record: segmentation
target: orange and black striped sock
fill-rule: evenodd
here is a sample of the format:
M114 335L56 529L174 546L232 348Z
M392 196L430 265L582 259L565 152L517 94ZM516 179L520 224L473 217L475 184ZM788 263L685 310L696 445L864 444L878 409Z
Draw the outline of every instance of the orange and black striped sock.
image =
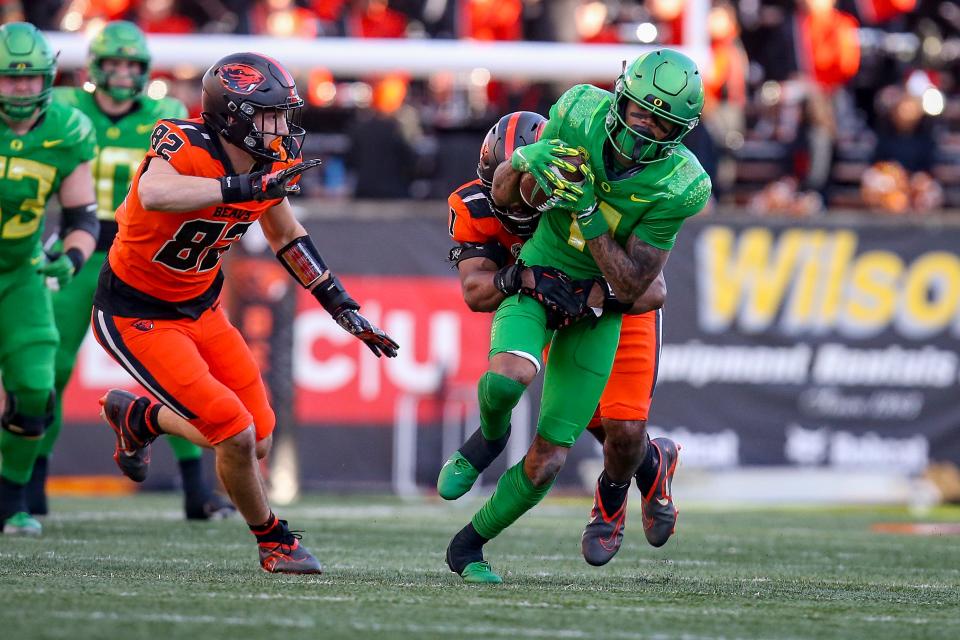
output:
M147 430L152 436L156 436L158 437L164 433L160 427L158 421L161 405L158 403L152 403L144 414L144 423Z
M272 511L269 517L264 523L256 525L248 524L249 529L256 537L258 542L282 542L283 532L280 522Z

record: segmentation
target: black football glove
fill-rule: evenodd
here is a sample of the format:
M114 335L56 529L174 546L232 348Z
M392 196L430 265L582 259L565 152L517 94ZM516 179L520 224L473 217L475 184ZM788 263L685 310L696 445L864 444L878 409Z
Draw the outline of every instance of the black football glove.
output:
M588 301L595 279L583 279L581 280L575 280L570 282L570 287L580 306L580 312L575 315L556 310L557 311L547 310L547 328L555 330L564 328L585 317L592 319L595 325L598 317L594 311L589 306Z
M391 358L397 356L398 343L380 329L372 324L358 312L359 306L354 307L355 303L351 304L346 303L332 315L333 319L345 330L364 342L377 357L384 355Z
M225 176L219 178L221 186L222 199L224 204L284 198L289 195L298 193L300 189L298 184L290 184L294 179L306 171L318 166L323 162L319 159L309 159L287 168L272 172L267 169L251 173Z
M535 284L533 288L521 287L520 292L537 300L546 308L548 316L548 328L558 328L550 325L558 324L563 318L568 317L575 319L580 317L586 305L586 296L574 290L573 283L568 276L561 271L552 267L530 266L528 269L533 273Z

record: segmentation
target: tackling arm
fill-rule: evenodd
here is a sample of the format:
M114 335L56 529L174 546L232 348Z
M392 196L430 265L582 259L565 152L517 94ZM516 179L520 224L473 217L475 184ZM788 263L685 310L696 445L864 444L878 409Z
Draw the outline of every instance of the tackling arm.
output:
M458 269L464 301L473 312L493 312L505 298L518 292L524 283L521 277L524 268L517 264L505 265L509 258L508 252L495 239L485 243L465 242L458 245L451 250L449 258Z

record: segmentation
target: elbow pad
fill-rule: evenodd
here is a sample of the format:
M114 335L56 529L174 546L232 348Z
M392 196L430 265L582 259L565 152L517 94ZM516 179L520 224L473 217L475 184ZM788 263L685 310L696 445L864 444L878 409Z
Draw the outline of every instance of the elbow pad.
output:
M281 248L275 255L288 272L305 288L310 288L329 270L309 236L301 236ZM337 277L331 273L328 279L314 287L311 293L331 316L344 309L360 310L360 306L347 293Z
M305 235L295 239L283 247L276 253L276 257L293 278L305 288L309 288L327 272L328 268L309 236Z
M60 234L63 239L70 233L77 230L85 231L96 239L99 235L100 223L96 216L97 206L94 202L88 204L75 207L64 207L61 215Z

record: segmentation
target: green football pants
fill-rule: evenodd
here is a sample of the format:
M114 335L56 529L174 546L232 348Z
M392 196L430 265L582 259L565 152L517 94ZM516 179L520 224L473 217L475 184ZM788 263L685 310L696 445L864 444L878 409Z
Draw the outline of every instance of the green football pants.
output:
M546 365L543 393L537 431L547 442L571 448L593 416L610 374L619 340L621 314L604 314L594 323L591 319L582 320L558 331L547 330L545 309L539 302L525 295L514 295L504 300L496 313L492 326L490 356L505 352L524 357L541 368L544 348L549 342L550 350Z
M29 478L41 439L33 434L40 434L50 423L50 399L54 384L53 362L58 339L57 331L53 321L50 297L43 278L36 270L40 259L38 245L36 258L18 268L0 274L0 366L6 398L6 414L3 421L10 427L0 432L0 476L17 484L25 484Z

